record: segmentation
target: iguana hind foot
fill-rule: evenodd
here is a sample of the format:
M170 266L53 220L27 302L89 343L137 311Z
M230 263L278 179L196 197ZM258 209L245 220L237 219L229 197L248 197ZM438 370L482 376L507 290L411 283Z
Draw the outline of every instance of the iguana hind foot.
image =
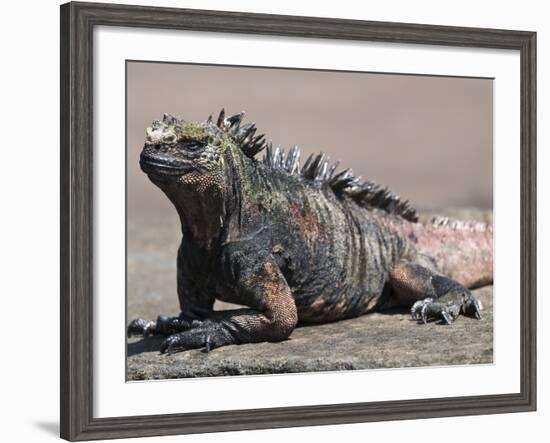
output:
M411 315L412 319L426 323L432 318L441 318L443 323L450 324L461 314L476 317L474 318L481 319L481 312L482 306L480 302L472 295L470 291L466 290L463 294L449 293L436 300L429 297L415 302L411 308Z
M481 318L481 304L468 289L456 281L439 273L430 266L429 262L422 260L422 264L413 261L401 260L390 273L390 282L397 301L403 306L410 306L412 319L426 324L431 319L441 319L443 324L451 324L460 315L474 316L477 320Z

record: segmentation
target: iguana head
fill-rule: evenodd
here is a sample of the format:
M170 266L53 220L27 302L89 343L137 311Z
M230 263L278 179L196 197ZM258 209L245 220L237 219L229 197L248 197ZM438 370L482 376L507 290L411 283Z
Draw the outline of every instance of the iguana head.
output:
M162 188L177 184L199 185L207 182L210 175L218 176L221 171L220 161L222 152L221 145L223 134L218 134L210 124L202 123L187 122L165 114L162 121L153 121L152 125L146 130L146 140L140 158L140 166L153 182Z
M240 127L240 122L244 114L243 112L226 118L223 109L216 123L210 118L200 123L184 121L165 113L162 121L154 121L146 132L146 140L140 158L140 167L161 188L178 185L194 188L199 192L204 192L208 189L223 186L227 159L229 155L237 162L244 157L251 157L264 147L263 136L254 137L255 127L251 124Z
M251 158L264 147L263 136L254 136L255 126L251 124L240 126L244 112L226 118L223 109L216 122L210 116L206 121L199 123L181 120L166 113L161 121L154 121L146 132L146 140L140 158L140 166L154 184L158 186L174 204L180 216L183 229L187 229L193 237L206 242L211 240L219 230L223 218L230 213L235 205L236 194L230 190L241 189L235 184L245 175L244 171L253 160Z

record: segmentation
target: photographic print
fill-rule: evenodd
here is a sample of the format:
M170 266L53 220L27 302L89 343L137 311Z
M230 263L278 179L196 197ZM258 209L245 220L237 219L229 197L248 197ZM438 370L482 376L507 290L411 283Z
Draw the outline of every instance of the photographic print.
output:
M127 381L137 380L458 365L493 363L493 79L258 67L126 61L127 184Z

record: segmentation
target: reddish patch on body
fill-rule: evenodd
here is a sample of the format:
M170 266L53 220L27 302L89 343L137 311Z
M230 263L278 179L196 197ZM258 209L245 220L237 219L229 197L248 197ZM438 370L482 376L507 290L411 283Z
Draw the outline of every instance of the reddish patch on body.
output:
M416 245L419 251L435 259L442 272L469 288L490 284L493 280L493 233L492 226L488 225L485 230L453 229L443 226L422 225L418 224L413 227L412 232L416 238Z
M405 222L401 220L384 217L379 217L378 222L404 239L408 239L415 246L416 251L435 260L436 265L439 271L470 289L493 283L493 228L491 224L471 222L458 222L458 228L447 225L440 225Z
M291 202L289 205L290 218L289 223L300 233L306 244L309 248L313 248L319 237L321 230L319 222L311 212L307 211L299 204L295 202Z

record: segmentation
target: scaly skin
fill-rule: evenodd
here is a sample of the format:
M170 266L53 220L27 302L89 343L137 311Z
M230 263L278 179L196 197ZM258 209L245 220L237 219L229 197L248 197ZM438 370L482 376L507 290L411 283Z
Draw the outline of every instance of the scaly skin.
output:
M168 115L148 129L146 142L140 160L142 169L173 203L181 219L182 239L177 258L177 289L181 311L177 317L160 316L156 321L134 320L128 327L128 334L162 334L168 336L161 346L162 353L201 347L209 349L224 345L266 341L279 341L288 337L299 322L323 322L343 319L394 306L410 306L412 318L425 322L434 317L450 324L460 313L480 317L480 305L467 288L492 282L492 227L486 224L457 222L440 217L425 225L417 222L414 210L387 190L353 177L350 171L336 172L323 155L312 157L300 168L298 161L299 152L293 148L286 157L254 135L254 125L240 125L242 113L226 118L223 110L215 124L210 117L205 123L188 123ZM212 309L215 299L247 306L243 309L216 312ZM255 160L254 155L266 147L267 152L263 161Z

